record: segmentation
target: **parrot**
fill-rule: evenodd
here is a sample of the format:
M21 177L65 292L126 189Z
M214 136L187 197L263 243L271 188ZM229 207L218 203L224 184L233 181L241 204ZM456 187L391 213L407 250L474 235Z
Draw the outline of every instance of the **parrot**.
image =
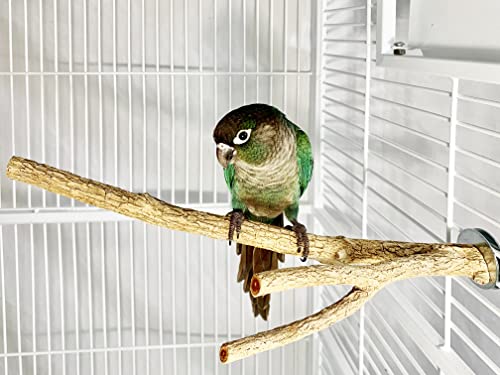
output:
M284 214L292 225L286 227L294 232L297 239L297 252L302 254L301 260L306 262L309 252L309 242L305 226L298 221L299 200L311 180L313 168L313 154L311 144L307 135L302 129L287 118L279 109L267 104L257 103L243 106L228 112L217 124L212 135L216 145L216 158L223 168L225 181L231 196L232 211L228 213L230 223L228 233L229 245L233 239L235 231L238 239L244 219L279 226L284 226ZM240 259L237 277L238 282L243 281L243 291L249 293L254 316L267 320L270 308L270 295L254 298L250 292L250 285L253 274L278 268L278 260L284 262L284 254L279 254L268 250L237 243L236 252Z

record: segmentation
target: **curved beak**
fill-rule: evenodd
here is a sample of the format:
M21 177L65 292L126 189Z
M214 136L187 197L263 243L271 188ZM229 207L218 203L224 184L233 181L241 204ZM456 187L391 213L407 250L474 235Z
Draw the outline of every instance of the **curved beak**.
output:
M222 166L223 168L227 168L227 166L233 162L233 159L236 154L236 150L232 147L226 144L222 143L218 143L216 148L216 152L217 158L219 162Z

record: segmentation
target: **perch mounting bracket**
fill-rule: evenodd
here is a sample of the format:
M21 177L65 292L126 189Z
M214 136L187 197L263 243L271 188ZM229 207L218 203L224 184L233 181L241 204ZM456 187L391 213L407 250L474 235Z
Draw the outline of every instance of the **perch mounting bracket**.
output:
M494 279L489 284L475 284L484 289L500 289L500 248L493 236L492 236L485 230L478 228L468 228L461 231L456 242L470 244L486 244L490 251L485 247L480 248L485 259L493 257L495 260L495 269L490 271L494 275ZM483 253L486 249L487 253Z

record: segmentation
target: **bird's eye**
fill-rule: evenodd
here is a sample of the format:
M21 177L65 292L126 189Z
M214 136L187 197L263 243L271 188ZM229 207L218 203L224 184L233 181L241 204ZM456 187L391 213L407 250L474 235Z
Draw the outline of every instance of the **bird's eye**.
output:
M233 141L234 144L239 145L246 143L250 137L251 131L251 129L247 129L243 130L240 130L237 134Z

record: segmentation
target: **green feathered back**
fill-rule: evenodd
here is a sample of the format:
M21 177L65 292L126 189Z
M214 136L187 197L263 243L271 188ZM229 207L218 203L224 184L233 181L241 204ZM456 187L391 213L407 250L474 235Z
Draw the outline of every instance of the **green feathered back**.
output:
M302 196L310 181L312 177L313 167L313 156L311 144L309 139L306 133L296 125L290 121L288 121L289 126L291 126L294 130L296 135L297 149L297 157L299 170L299 174L300 196Z

